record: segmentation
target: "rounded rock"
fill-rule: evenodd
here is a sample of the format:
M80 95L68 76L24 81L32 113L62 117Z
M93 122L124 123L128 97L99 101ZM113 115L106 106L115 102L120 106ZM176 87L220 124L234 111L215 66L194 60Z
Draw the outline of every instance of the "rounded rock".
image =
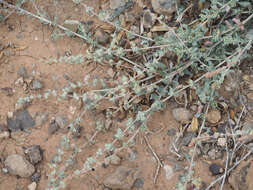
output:
M171 14L175 12L176 10L176 0L151 0L152 6L155 12L161 14Z
M219 122L221 118L221 114L219 110L210 110L212 111L208 112L207 117L207 121L212 124L218 123Z
M190 120L192 120L190 119L194 116L193 115L190 111L185 108L176 108L172 110L172 114L175 120L177 120L179 122L184 123Z
M12 154L7 157L4 163L10 174L15 175L17 175L21 177L30 177L35 171L35 170L34 166L30 163L24 158L21 156L16 154Z

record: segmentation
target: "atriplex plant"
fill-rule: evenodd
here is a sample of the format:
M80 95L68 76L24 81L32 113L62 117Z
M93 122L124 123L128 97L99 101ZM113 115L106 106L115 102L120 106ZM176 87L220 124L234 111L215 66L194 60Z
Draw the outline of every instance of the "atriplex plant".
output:
M207 1L203 0L198 3L209 4L207 8L199 7L197 11L201 12L197 15L191 15L191 18L184 19L186 11L185 3L178 4L176 19L176 28L166 33L158 34L156 38L151 38L145 33L141 36L125 29L118 19L114 23L106 19L109 13L103 11L97 13L81 1L72 0L76 5L82 7L84 11L115 27L110 46L106 48L98 44L90 32L88 27L80 22L77 33L66 28L57 22L57 17L52 21L48 18L46 13L41 13L34 0L30 0L36 11L35 15L21 8L27 0L19 0L16 6L11 5L2 0L0 0L7 8L15 9L20 13L39 19L42 23L51 25L64 31L56 30L52 36L54 38L69 36L77 36L91 45L86 55L79 55L62 57L58 59L49 60L48 63L66 63L70 64L103 63L116 69L124 68L124 75L116 81L114 87L109 87L103 79L90 79L88 75L85 82L72 82L60 92L49 90L43 94L29 96L18 100L18 104L28 103L36 99L48 99L52 93L59 101L64 101L69 97L83 101L85 108L78 118L70 124L70 133L63 138L57 154L52 164L53 171L50 175L50 180L48 190L55 190L65 187L68 180L75 176L79 176L100 165L106 159L113 159L114 154L126 147L134 144L135 136L141 131L146 131L148 119L153 112L162 110L165 106L166 101L188 88L195 91L199 98L199 103L215 105L215 99L218 95L217 90L223 81L226 74L239 65L242 60L253 56L247 52L251 49L253 37L253 25L252 21L253 13L251 1L230 0L230 1L219 0ZM97 150L96 155L87 159L82 168L67 176L66 172L73 164L73 159L84 147L70 147L71 134L81 122L86 110L96 109L97 104L105 99L114 102L119 108L115 110L108 110L107 117L109 118L118 113L131 111L135 115L128 119L126 128L117 128L114 141ZM130 41L131 49L123 49L117 39L118 33L122 30L134 36L140 40L138 44L134 41ZM75 89L92 85L96 86L98 82L104 87L99 90L93 90L83 93L77 93ZM57 164L62 161L62 156L65 149L73 149L73 154L67 159L64 167L59 168ZM104 123L98 123L97 130L89 142L93 141L98 133L104 130ZM160 22L165 23L166 17L162 15L158 18ZM150 108L143 110L140 103L148 104ZM117 141L122 141L122 147L115 147ZM105 151L111 156L105 158ZM180 190L186 187L180 185ZM135 55L135 59L131 59L132 55ZM137 57L139 62L134 62ZM130 133L130 138L125 137Z

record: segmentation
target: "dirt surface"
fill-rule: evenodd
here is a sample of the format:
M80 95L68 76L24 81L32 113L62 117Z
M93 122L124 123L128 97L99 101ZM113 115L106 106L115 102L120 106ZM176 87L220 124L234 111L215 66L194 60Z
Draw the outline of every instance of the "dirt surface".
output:
M6 91L0 91L0 122L7 130L7 122L8 112L16 112L15 105L18 99L25 96L42 92L47 89L52 89L61 90L69 81L83 81L86 75L95 76L104 76L109 77L106 71L108 67L95 64L83 65L73 65L56 63L50 65L40 60L60 57L70 53L73 55L81 54L85 54L87 47L80 39L72 37L66 37L53 41L51 37L53 30L51 26L44 25L37 20L13 14L3 23L0 23L0 45L11 46L3 50L7 53L0 58L0 88L11 88L14 93L10 96L6 95ZM131 189L136 190L149 190L156 189L160 190L169 189L175 189L180 176L189 171L189 164L190 160L182 160L171 151L172 144L175 139L175 135L168 136L168 131L174 130L178 132L181 125L172 116L171 110L178 105L172 101L163 112L154 114L148 123L149 131L145 141L144 135L140 134L136 136L136 144L133 148L129 148L117 154L121 159L120 165L137 167L140 172L139 180L143 181L143 185L136 185ZM79 103L71 100L59 102L54 98L50 96L49 100L34 101L27 109L35 121L38 113L47 113L49 118L41 127L36 124L34 128L13 134L11 138L1 139L0 144L0 169L4 168L3 160L10 154L17 154L25 156L24 150L31 145L39 145L43 153L43 159L36 166L36 170L40 172L41 176L40 180L37 184L37 190L43 190L47 188L48 180L48 175L51 170L48 164L50 163L57 151L57 147L62 136L67 134L66 130L60 129L53 134L48 133L48 129L51 118L61 115L65 115L69 121L73 120L80 112L79 108ZM110 165L105 168L99 167L89 172L78 179L73 179L67 185L67 190L77 190L81 189L94 190L104 190L103 181L104 177L118 167L114 165ZM126 126L126 120L121 121L115 120L109 132L98 134L95 139L97 143L95 145L87 146L77 157L76 163L73 170L82 168L83 164L87 157L94 155L97 149L107 143L111 142L116 131L116 126ZM84 21L93 20L93 28L102 24L95 19L88 16L71 2L66 1L62 1L59 6L62 11L61 19L78 19ZM81 132L81 137L73 141L76 144L80 145L85 143L95 132L95 125L97 120L105 118L100 114L86 113L80 125L84 128ZM0 172L0 190L8 189L13 190L25 190L32 182L30 178L22 178ZM17 72L21 66L25 67L29 76L32 76L43 83L43 90L30 90L26 93L22 86L15 84L20 77ZM201 182L208 184L217 178L209 170L210 161L201 158L194 164L195 177L199 178ZM44 1L39 5L44 7L47 12L53 15L54 13L50 6L52 2ZM156 176L158 163L149 146L150 145L163 163ZM98 10L100 1L98 0L91 1L84 2ZM173 169L172 174L166 177L166 170L169 166ZM225 164L225 160L218 160L217 163ZM226 183L224 189L231 189ZM69 18L69 12L71 12L71 18ZM189 190L194 189L189 186ZM29 6L25 9L30 10Z

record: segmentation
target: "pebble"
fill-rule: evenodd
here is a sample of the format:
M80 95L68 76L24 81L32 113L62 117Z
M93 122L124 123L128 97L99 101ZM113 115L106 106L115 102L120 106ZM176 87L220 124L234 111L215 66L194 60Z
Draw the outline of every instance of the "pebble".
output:
M4 127L1 123L0 125L0 132L3 131L4 131Z
M105 45L109 42L110 38L109 34L105 32L101 29L100 29L96 30L96 31L94 35L95 38L99 44Z
M56 124L61 128L65 128L68 123L68 120L66 116L60 115L61 116L56 116L55 121Z
M223 168L219 165L214 163L209 166L209 170L211 171L212 175L217 175L222 173L223 172Z
M138 152L135 150L131 151L128 155L128 157L129 161L133 161L138 159Z
M184 123L190 120L192 120L190 119L194 116L193 115L190 111L185 108L176 108L172 110L172 114L175 120L177 120L179 122Z
M223 83L225 91L230 92L235 92L236 89L238 89L240 83L241 77L241 73L239 72L231 72L227 74Z
M0 132L0 141L1 139L5 139L9 138L10 134L8 131L2 131L4 132Z
M65 20L63 24L63 26L73 32L77 32L78 31L78 27L80 23L78 20Z
M29 185L28 186L28 190L36 190L37 186L36 182L34 182Z
M129 167L123 166L119 166L115 171L109 174L104 178L103 183L106 187L113 189L117 189L128 190L132 189L134 183L139 176L140 171L136 168Z
M176 0L151 0L152 6L155 12L161 14L171 14L175 12L176 10Z
M167 132L168 136L175 136L176 134L176 130L175 129L172 129L168 130L168 134Z
M113 155L110 159L110 164L115 165L120 165L121 161L121 158L119 156L115 155Z
M182 138L182 142L181 140L182 144L182 145L187 146L189 145L192 140L192 139L196 137L195 133L191 132L187 132Z
M208 112L207 117L207 121L212 124L214 124L218 123L221 119L221 114L219 110L212 110Z
M24 110L17 112L14 117L10 118L7 118L7 125L8 129L12 132L14 132L27 129L33 128L35 126L35 122L32 118L28 111L27 110Z
M11 154L13 155L9 155L4 162L5 166L8 170L10 174L15 175L17 175L21 177L29 177L33 174L35 170L34 166L30 163L24 158L22 156L15 154Z
M242 128L242 132L247 135L253 131L253 121L247 121L243 123Z
M27 156L29 160L32 164L36 164L40 162L42 159L41 150L39 145L33 145L29 147L25 150L25 153Z
M174 172L173 170L173 167L169 165L164 165L165 175L166 173L166 177L169 181L172 177Z
M217 145L224 147L226 146L226 138L218 138Z
M125 5L127 1L128 0L110 0L110 8L112 9L116 9L120 7Z
M39 172L35 172L31 177L31 180L34 182L38 183L40 180L41 174Z
M38 115L37 113L35 120L36 126L42 126L44 123L48 121L48 113L39 113Z
M144 184L144 179L143 178L140 178L136 179L136 180L134 184L134 186L138 188L142 188Z
M23 66L22 66L18 69L17 73L19 77L26 78L28 77L27 71L25 67Z
M143 27L149 29L147 28L151 28L155 23L156 18L155 14L151 13L152 12L148 9L144 11L143 16Z
M140 30L138 29L140 28L134 25L133 24L130 28L130 31L134 33L135 34L139 34ZM135 39L136 37L137 36L130 33L128 33L128 39L131 40Z
M51 134L51 135L55 133L59 128L59 127L55 122L51 122L49 125L48 130L49 134Z
M34 90L38 90L43 88L44 87L43 83L39 80L36 79L32 81L32 89Z
M134 23L136 19L134 13L128 12L126 12L125 15L125 21L130 23Z

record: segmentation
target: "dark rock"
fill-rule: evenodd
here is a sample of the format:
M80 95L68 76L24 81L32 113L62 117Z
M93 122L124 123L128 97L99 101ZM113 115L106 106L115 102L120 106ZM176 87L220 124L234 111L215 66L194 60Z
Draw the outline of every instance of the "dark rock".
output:
M11 118L7 118L7 125L8 129L12 132L20 131L21 130L30 129L34 127L35 126L35 122L32 118L28 111L27 110L23 110L21 111L17 111L19 112L15 113L15 116Z
M144 179L143 178L140 178L136 179L136 180L134 184L134 186L138 188L142 188L144 184Z
M67 124L68 124L68 120L66 116L56 116L55 121L55 122L59 127L63 129L63 127L64 129Z
M223 168L219 165L214 163L209 166L209 170L211 171L212 175L217 175L222 173L223 172Z
M196 137L195 133L189 132L187 132L182 138L182 142L181 140L182 144L182 145L187 146L188 146L192 139Z
M35 172L31 177L31 180L34 182L38 183L40 180L41 174L39 172Z
M128 157L130 161L133 161L138 159L138 152L135 150L132 151L132 152L128 154Z
M32 164L36 164L40 162L42 159L41 150L39 145L33 145L29 147L25 150L25 153L27 156L29 160Z
M175 136L176 134L176 130L175 129L171 129L169 130L168 131L168 136Z
M18 69L17 73L20 77L27 78L28 76L26 68L23 66L22 66Z
M155 21L155 14L151 13L151 12L148 8L143 14L143 27L146 28L150 28L154 25Z
M59 127L55 122L51 122L49 125L49 126L48 130L49 134L54 134L59 128Z
M44 86L42 82L36 79L32 81L32 86L30 87L34 90L38 90L43 88Z
M115 189L129 190L133 187L134 183L138 177L139 175L139 170L135 168L122 166L120 166L113 172L106 176L103 182L105 186L110 188L114 190Z
M0 132L4 131L4 127L1 123L0 126Z
M161 14L171 14L175 12L176 10L176 0L151 0L152 6L155 12Z
M102 29L98 29L95 33L94 36L98 43L104 45L105 45L109 42L110 38L109 34L103 31Z

